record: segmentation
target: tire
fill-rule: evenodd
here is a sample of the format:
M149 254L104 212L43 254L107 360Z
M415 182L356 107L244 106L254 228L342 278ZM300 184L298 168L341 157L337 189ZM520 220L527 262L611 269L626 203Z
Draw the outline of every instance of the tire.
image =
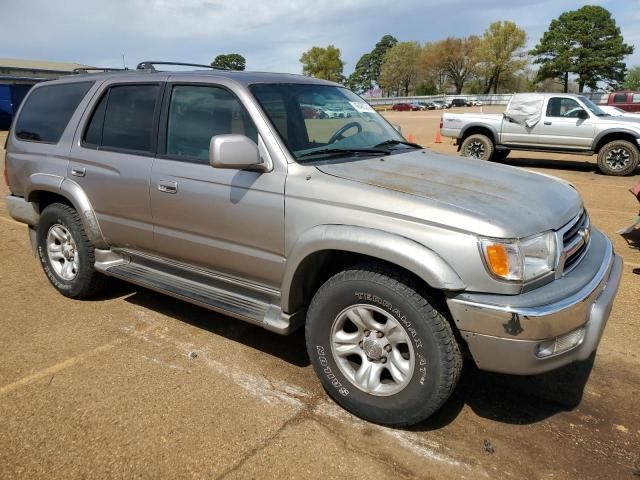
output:
M388 268L371 265L363 265L339 272L322 285L315 295L308 310L306 325L306 344L313 367L327 393L346 410L363 419L388 426L409 426L427 419L445 403L456 386L462 367L462 356L451 326L439 308L425 296L420 293L420 289L407 275ZM366 378L358 376L356 372L367 373Z
M510 150L506 149L502 149L504 150L495 150L493 155L491 159L493 161L499 162L503 161L507 158L510 153Z
M53 286L63 295L70 298L81 299L87 298L97 293L103 288L106 278L94 269L94 247L88 240L78 213L71 207L65 204L55 203L46 207L42 213L37 230L37 251L39 260L46 275Z
M619 176L623 176L631 174L635 171L638 166L640 160L639 155L638 148L630 142L623 140L615 140L604 145L600 150L598 154L598 167L600 171L606 175Z
M491 160L494 150L494 145L491 139L485 135L481 134L474 134L467 137L463 142L461 148L461 155L470 158L475 158L481 160Z

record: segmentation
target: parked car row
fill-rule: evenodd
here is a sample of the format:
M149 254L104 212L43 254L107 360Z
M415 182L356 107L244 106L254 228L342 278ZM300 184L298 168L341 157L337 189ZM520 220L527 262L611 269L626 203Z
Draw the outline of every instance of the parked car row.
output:
M433 110L447 109L452 107L451 102L444 100L436 100L434 101L413 102L409 103L404 102L400 103L397 103L392 106L392 110L399 111L410 111Z
M304 119L345 118L351 118L354 114L354 109L348 109L341 105L328 105L322 106L306 104L301 104L300 106Z

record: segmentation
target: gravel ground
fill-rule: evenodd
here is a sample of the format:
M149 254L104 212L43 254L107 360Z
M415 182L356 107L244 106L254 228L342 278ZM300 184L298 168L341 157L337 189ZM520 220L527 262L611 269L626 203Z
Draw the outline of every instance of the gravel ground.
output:
M592 360L538 377L513 377L488 374L467 367L457 391L444 409L426 423L410 429L391 430L358 420L334 404L320 388L305 353L302 333L284 337L140 288L114 282L106 296L82 303L62 297L49 285L30 251L25 227L11 220L0 200L0 241L2 245L0 294L0 478L49 479L106 478L275 478L363 478L475 479L479 478L578 479L629 479L640 477L640 370L638 308L640 277L631 273L633 267L640 267L640 252L613 233L637 215L638 205L626 189L640 179L607 177L597 174L594 158L517 153L507 163L565 178L574 183L584 197L594 224L604 230L626 262L621 289L597 356ZM456 153L451 143L433 144L440 113L436 112L391 112L384 114L418 142L442 152Z

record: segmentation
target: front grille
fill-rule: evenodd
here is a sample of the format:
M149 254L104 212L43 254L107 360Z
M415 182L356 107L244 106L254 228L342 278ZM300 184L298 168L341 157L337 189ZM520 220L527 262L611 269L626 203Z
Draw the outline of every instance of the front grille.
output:
M591 230L589 218L587 212L583 210L580 216L575 219L562 230L562 240L563 248L560 265L562 274L565 274L577 266L586 253L590 242L590 232Z

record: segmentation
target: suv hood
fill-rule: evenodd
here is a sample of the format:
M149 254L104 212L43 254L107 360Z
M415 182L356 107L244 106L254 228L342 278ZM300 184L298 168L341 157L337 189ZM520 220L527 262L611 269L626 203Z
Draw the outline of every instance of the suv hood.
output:
M557 178L504 165L441 154L428 150L417 150L406 153L398 153L383 157L339 162L315 166L323 173L344 179L385 189L414 197L424 208L418 205L409 212L395 212L405 216L409 214L427 222L443 224L453 228L482 235L521 238L548 230L561 228L582 210L582 200L576 190L568 183ZM379 197L371 200L377 203L371 206L380 210L389 209Z

